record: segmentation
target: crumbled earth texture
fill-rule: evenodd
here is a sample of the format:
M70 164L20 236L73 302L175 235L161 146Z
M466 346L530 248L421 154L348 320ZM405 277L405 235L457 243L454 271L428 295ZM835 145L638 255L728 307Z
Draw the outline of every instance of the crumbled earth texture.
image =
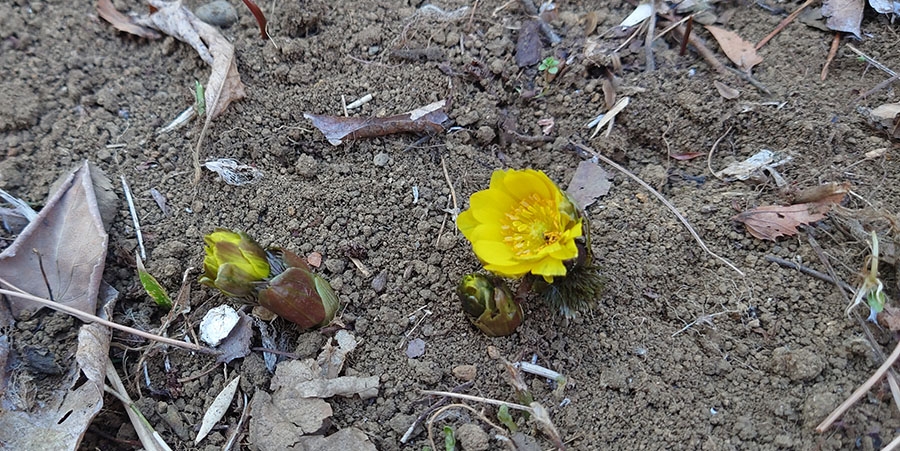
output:
M892 87L855 99L889 77L852 54L847 44L900 71L900 52L891 18L866 11L860 41L845 36L824 81L819 77L834 35L797 22L792 24L759 51L764 60L751 74L768 93L732 75L718 73L689 46L683 57L671 33L653 42L655 70L647 71L644 33L622 47L615 79L618 96L632 98L606 137L604 128L594 139L586 124L606 110L602 83L609 71L583 58L591 16L612 49L626 40L613 29L635 8L627 2L560 0L549 25L562 39L555 47L541 39L537 53L567 62L552 81L535 64L518 68L515 44L531 18L517 2L448 0L430 4L400 0L258 1L269 20L270 40L261 39L254 17L237 1L238 20L222 32L234 44L237 67L248 94L211 122L199 159L231 158L263 172L257 183L231 187L207 169L194 185L192 154L203 124L196 119L170 133L157 132L193 103L195 79L205 84L210 70L191 47L170 37L151 41L119 32L98 16L91 2L9 0L0 3L0 187L40 208L53 181L86 158L131 185L147 251L146 268L172 293L178 292L184 271L192 267L189 315L175 320L168 333L181 339L211 307L232 301L196 282L203 255L202 236L219 226L247 231L265 246L283 246L305 256L320 252L323 263L315 270L329 280L343 303L339 320L362 342L347 361L346 375L380 376L379 395L374 399L335 398L328 434L351 426L362 430L380 450L419 449L428 444L427 429L419 428L405 446L399 439L433 401L419 390L451 390L471 378L463 393L517 402L502 363L487 354L490 345L505 359L531 361L567 376L568 386L562 391L543 377L524 375L535 399L546 407L569 449L877 449L897 435L898 413L886 384L881 382L824 434L814 428L880 365L862 330L867 327L887 355L896 343L891 332L846 315L849 299L832 284L765 260L770 255L828 272L808 238L812 233L839 278L854 286L870 250L833 214L797 235L774 242L755 239L731 217L755 206L784 204L791 193L827 182L849 182L854 193L843 206L881 218L899 210L897 142L866 118L866 110L898 99ZM571 143L581 144L615 160L659 191L683 213L712 251L734 263L744 276L704 252L676 217L642 187L611 167L612 190L588 209L595 260L608 282L593 311L567 322L533 295L525 304L526 321L511 337L487 338L468 322L454 292L459 278L481 267L448 211L467 208L470 194L487 187L493 169L538 168L565 187L580 162L591 156ZM259 350L217 368L213 357L157 347L141 361L147 341L116 332L110 354L139 408L173 449L220 449L241 412L237 399L214 431L198 446L193 440L204 411L233 374L241 374L241 393L268 390L271 378ZM348 112L353 117L390 116L447 98L452 127L431 137L392 135L330 145L302 114L344 115L343 105L370 93L374 100ZM138 283L134 263L138 240L121 189L117 216L112 224L104 280L122 292L113 320L145 331L158 328L165 314L151 302ZM8 332L13 349L31 359L17 379L37 392L70 362L77 322L43 311ZM723 26L755 44L800 4L763 2L713 2L711 11ZM110 396L84 438L82 449L135 449L140 448L121 402ZM770 177L749 182L720 180L711 173L764 149L787 153L794 159L776 169L788 184L779 188ZM275 318L276 346L297 358L314 357L334 330L306 332ZM444 426L485 433L489 449L503 449L497 430L466 409L451 409L432 424L438 442ZM520 429L546 450L554 445L515 410ZM880 266L888 297L900 299L894 266ZM705 40L718 59L731 66L706 30L696 22L692 32ZM138 0L114 0L119 11L146 14L147 6ZM426 343L423 355L407 358L407 344L418 337ZM713 84L717 81L740 91L738 99L724 99ZM889 222L859 220L890 239ZM170 214L165 215L149 193L154 188L166 198ZM495 407L471 403L497 425ZM689 161L670 157L692 152L702 155ZM540 119L554 120L545 135ZM238 443L254 450L246 435Z

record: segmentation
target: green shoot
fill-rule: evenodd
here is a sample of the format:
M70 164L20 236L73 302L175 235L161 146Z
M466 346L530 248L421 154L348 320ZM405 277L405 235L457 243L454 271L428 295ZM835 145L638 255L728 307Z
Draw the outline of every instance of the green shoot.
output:
M505 404L500 406L497 415L499 421L501 422L513 433L517 432L517 426L512 417L509 411L509 407Z
M143 287L148 294L155 302L159 307L166 308L171 308L173 304L171 298L165 290L153 276L146 270L140 257L136 255L136 262L140 281Z
M444 440L445 446L445 451L456 451L456 443L453 429L449 426L445 426L443 429L445 441Z
M847 309L847 315L855 307L863 302L864 297L870 308L870 314L866 320L877 322L877 315L882 311L887 300L887 298L883 291L883 283L878 277L879 250L878 235L872 230L870 237L871 241L869 244L871 251L871 255L867 258L864 268L865 276L860 286L857 290L854 298L851 304Z
M555 57L549 56L540 62L538 69L539 71L543 72L545 71L552 75L556 75L559 70L559 62Z
M205 97L205 93L203 85L199 81L195 80L195 102L194 107L199 117L204 115L206 111Z

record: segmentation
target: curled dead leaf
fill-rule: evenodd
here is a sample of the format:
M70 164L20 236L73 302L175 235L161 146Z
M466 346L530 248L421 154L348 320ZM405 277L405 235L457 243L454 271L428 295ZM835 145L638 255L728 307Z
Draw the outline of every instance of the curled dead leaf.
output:
M748 72L756 65L762 62L763 58L756 53L755 46L751 43L744 40L737 34L731 31L711 25L706 27L716 40L727 57L744 72Z
M752 209L736 215L731 219L744 223L749 233L759 239L775 241L782 236L791 236L797 234L799 225L806 225L824 219L833 203L819 202L815 203L807 203L784 206L765 206Z

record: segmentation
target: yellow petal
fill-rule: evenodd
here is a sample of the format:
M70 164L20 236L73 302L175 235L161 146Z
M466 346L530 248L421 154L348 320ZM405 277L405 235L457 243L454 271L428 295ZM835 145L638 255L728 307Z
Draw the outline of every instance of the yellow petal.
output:
M473 241L469 234L481 223L476 220L472 210L471 209L463 212L458 215L456 221L457 228L459 229L468 240Z
M515 257L509 246L502 242L494 241L480 240L473 242L473 249L477 257L487 264L496 264L507 265L515 263Z
M525 199L536 193L540 197L546 199L553 199L552 192L545 183L546 175L540 172L532 170L527 170L523 171L510 171L503 180L505 191L518 200Z
M566 269L561 260L551 258L547 258L538 263L532 270L531 272L536 275L541 275L546 277L549 276L566 276Z
M505 219L505 215L512 207L516 201L502 190L490 189L474 193L470 198L470 211L478 221L483 223L494 222L499 222Z

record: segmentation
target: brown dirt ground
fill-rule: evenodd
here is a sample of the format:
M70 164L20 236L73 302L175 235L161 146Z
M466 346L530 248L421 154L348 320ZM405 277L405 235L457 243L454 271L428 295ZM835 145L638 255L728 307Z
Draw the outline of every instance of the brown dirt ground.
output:
M838 427L820 436L814 427L878 366L857 322L845 316L846 301L832 285L765 261L770 254L824 270L805 233L773 243L754 239L730 220L737 210L783 202L784 196L771 184L726 183L710 176L705 156L687 162L670 159L667 153L706 152L731 127L711 162L716 169L766 148L789 152L795 160L780 170L794 189L847 180L865 202L886 213L899 211L896 144L868 124L851 100L886 78L841 47L825 82L818 78L833 35L794 23L760 51L765 60L753 74L773 92L770 97L735 79L717 75L694 53L679 58L676 44L661 39L655 46L657 71L643 72L643 50L624 55L619 91L633 96L609 137L590 140L585 124L604 109L598 73L579 58L585 37L580 17L598 11L601 31L620 22L634 6L597 0L559 2L561 44L542 52L577 55L567 71L547 85L533 67L519 71L513 59L518 28L527 17L514 2L477 2L475 14L448 21L416 14L417 3L389 0L318 2L262 1L274 40L261 41L251 15L241 8L239 22L224 32L233 42L247 96L213 122L201 158L229 157L254 166L266 174L258 184L231 188L209 172L193 187L190 151L202 127L198 122L163 136L155 132L193 102L192 82L208 78L208 69L190 47L170 38L152 42L121 34L98 18L90 2L12 0L0 5L0 187L39 205L56 177L84 159L94 160L112 176L125 175L132 185L145 234L149 270L174 292L185 269L202 263L202 235L219 226L246 230L263 243L323 254L322 269L346 305L342 318L363 342L349 363L351 373L381 376L380 394L375 400L334 399L334 428L357 426L383 450L401 449L400 435L424 408L420 389L450 389L460 383L450 370L465 363L478 366L472 394L512 401L503 368L485 352L492 345L508 358L537 356L537 362L570 377L566 406L539 377L527 378L537 400L550 407L552 418L573 449L873 449L897 435L898 414L882 384L847 413ZM736 263L747 275L743 278L702 252L670 212L621 174L615 174L612 192L589 209L596 257L610 283L594 312L565 324L536 299L526 305L527 322L510 338L486 338L467 323L453 293L460 275L480 269L477 261L446 215L450 190L442 172L441 157L463 205L470 194L486 186L493 168L537 168L564 184L582 159L567 142L570 138L612 156L667 196L688 218L713 250ZM349 101L369 93L375 97L354 116L391 115L449 97L457 129L412 148L416 136L390 136L331 147L302 113L340 114L342 94ZM175 449L217 449L224 441L223 429L195 448L190 432L225 381L221 370L189 382L173 397L144 390L139 406ZM124 202L111 231L105 280L124 293L115 320L147 330L157 326L161 316L137 286L132 263L137 241ZM818 239L840 277L853 285L867 251L866 245L843 234L829 218L815 228ZM749 2L715 4L726 26L752 42L763 38L783 17ZM85 438L84 449L127 449L133 433L119 402L111 398ZM889 66L900 69L896 27L884 17L866 14L859 48ZM515 118L522 135L539 135L538 118L554 118L553 142L500 141L498 124L504 115ZM243 376L243 390L267 389L269 378L258 352L228 365ZM299 333L277 320L285 350L311 356L326 339L317 332ZM176 377L188 377L209 368L213 361L170 349L168 355ZM195 284L191 301L196 317L225 299ZM400 346L408 333L427 342L424 356L409 360ZM112 355L130 380L140 353L113 348ZM148 362L150 380L161 390L166 377L161 353ZM460 74L475 60L487 68L487 78L448 76L441 66ZM434 49L434 59L398 60L391 51ZM364 248L367 277L346 257L351 245ZM165 195L174 214L165 218L148 193L154 187ZM738 100L724 100L712 85L716 79L742 91ZM869 108L897 99L887 88L858 104ZM385 290L377 294L370 282L382 270L388 274ZM893 335L872 327L884 350L893 348ZM866 151L889 148L885 158L861 162ZM893 268L885 269L889 295L898 296ZM142 11L139 1L115 1L121 11ZM448 12L472 2L449 0L438 4ZM116 340L130 347L145 344L118 334ZM421 449L427 439L419 434L408 449ZM233 425L241 412L232 410L222 422ZM374 162L382 152L390 158L382 167ZM865 203L854 197L847 206L861 209Z

